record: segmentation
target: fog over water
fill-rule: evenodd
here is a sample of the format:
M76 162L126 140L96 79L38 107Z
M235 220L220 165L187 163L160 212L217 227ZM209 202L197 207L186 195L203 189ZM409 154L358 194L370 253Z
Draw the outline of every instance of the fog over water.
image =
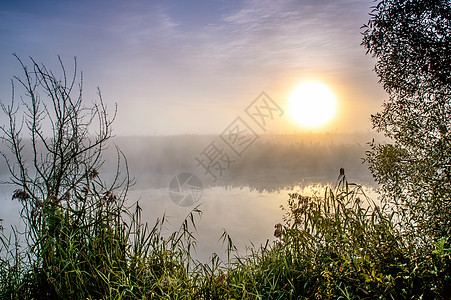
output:
M198 175L206 186L212 186L247 187L261 191L275 191L286 188L313 183L333 183L337 177L340 168L345 168L349 178L354 178L362 184L371 185L373 181L366 165L361 162L369 148L368 144L375 135L371 133L359 134L341 134L325 133L323 134L305 134L263 135L240 156L230 154L230 168L225 167L221 175L216 172L217 180L216 182L197 161L212 142L216 142L218 148L224 152L228 150L226 146L219 143L216 135L188 135L166 136L130 137L116 137L114 141L127 157L130 171L136 178L137 187L166 187L172 177L181 172L190 172ZM115 152L111 150L106 160L114 161ZM113 170L115 164L110 164L111 170L105 170L109 172Z
M130 174L136 180L128 195L128 204L133 205L137 200L143 209L143 218L152 227L158 217L165 215L168 219L167 232L178 229L184 219L195 206L181 207L170 200L167 186L173 177L183 172L195 174L202 182L202 196L196 204L203 213L196 223L198 231L196 236L198 240L197 252L194 256L204 261L215 251L224 259L226 246L221 245L220 237L225 229L243 255L250 244L258 245L273 240L274 224L282 222L283 211L279 207L287 203L289 193L298 192L308 195L315 193L321 194L326 186L335 186L340 168L344 168L349 182L354 182L364 186L368 194L374 198L376 186L367 167L362 161L374 134L331 134L307 134L267 135L263 136L244 152L241 157L235 156L230 166L217 176L216 181L200 166L196 160L211 142L217 140L215 135L182 135L174 136L116 137L112 140L126 156ZM18 203L11 201L12 192L16 187L2 185L0 192L0 218L4 219L3 226L18 225ZM105 163L100 172L100 176L107 179L115 172L117 159L115 148L113 144L104 154ZM6 179L7 171L2 160L1 176Z

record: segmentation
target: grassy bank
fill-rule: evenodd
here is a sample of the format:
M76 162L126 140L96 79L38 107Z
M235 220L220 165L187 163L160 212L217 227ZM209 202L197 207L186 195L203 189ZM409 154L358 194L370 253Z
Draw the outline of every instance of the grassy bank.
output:
M192 259L191 254L196 245L196 219L202 212L197 209L192 210L178 230L170 235L163 234L166 222L164 216L152 225L143 223L140 218L141 210L138 204L126 208L123 196L108 192L100 193L94 188L71 199L46 199L43 203L32 202L26 192L17 190L12 197L23 204L22 216L27 226L27 233L1 237L0 288L0 299L267 299L398 299L402 298L445 299L451 291L449 239L434 240L427 237L406 235L397 221L400 217L387 206L378 206L365 196L358 185L348 183L342 173L337 188L327 188L323 195L308 197L297 194L289 194L284 219L274 227L277 242L249 249L247 256L236 256L232 238L225 232L222 237L230 259L224 262L214 253L207 264ZM25 247L18 247L18 238Z

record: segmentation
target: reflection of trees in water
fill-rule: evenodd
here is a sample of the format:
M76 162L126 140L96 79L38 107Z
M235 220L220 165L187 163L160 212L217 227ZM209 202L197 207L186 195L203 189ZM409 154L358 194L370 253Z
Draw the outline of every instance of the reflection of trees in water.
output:
M241 187L245 186L255 190L270 192L315 184L334 184L338 176L341 167L345 168L349 180L369 186L375 186L367 166L361 163L367 149L366 142L371 140L372 136L363 134L357 135L339 135L323 134L321 135L279 135L263 136L243 154L241 158L236 157L228 170L224 170L217 182L209 182L208 175L203 176L204 169L196 167L195 157L217 136L201 136L191 135L144 137L119 137L115 141L127 156L132 174L136 177L138 186L143 187L166 187L173 176L183 172L192 172L198 174L205 186L219 186ZM108 165L105 165L105 172L108 172Z
M317 185L323 186L328 185L333 187L336 183L339 172L338 169L336 171L325 176L320 176L314 177L300 173L295 173L275 175L257 174L247 176L249 177L244 176L239 181L235 178L226 179L221 181L219 185L226 186L233 188L236 187L249 187L251 191L256 190L260 192L278 192L282 190L292 190L297 188L301 189ZM375 182L366 174L359 174L362 176L356 175L354 182L357 184L366 186L372 188L376 188L377 186ZM367 179L363 177L367 175Z

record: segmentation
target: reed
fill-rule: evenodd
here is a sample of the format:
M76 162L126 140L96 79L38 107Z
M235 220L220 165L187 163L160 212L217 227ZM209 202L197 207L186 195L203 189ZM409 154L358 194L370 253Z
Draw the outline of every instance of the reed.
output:
M326 188L323 195L304 196L296 193L290 194L282 223L276 225L276 241L249 247L246 255L239 255L231 237L225 232L221 235L228 257L226 262L213 253L209 262L197 262L191 255L196 246L196 219L201 213L198 206L189 213L177 231L166 235L166 217L162 216L152 227L141 220L141 209L138 203L131 207L126 207L125 202L113 194L92 192L80 200L79 209L69 208L50 198L44 201L38 213L32 210L38 220L28 226L37 226L34 231L39 238L21 247L20 232L13 230L11 236L1 235L0 288L0 299L266 299L391 299L414 298L441 299L450 291L451 281L449 240L443 239L426 244L405 234L399 224L396 211L384 204L375 202L366 196L359 185L348 183L343 172L335 188Z

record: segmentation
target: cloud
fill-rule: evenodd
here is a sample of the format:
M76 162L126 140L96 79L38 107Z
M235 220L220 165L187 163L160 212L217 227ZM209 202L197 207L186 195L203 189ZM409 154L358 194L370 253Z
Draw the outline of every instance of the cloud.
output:
M170 11L161 12L160 42L168 42L167 54L183 58L176 60L180 69L184 66L190 70L197 69L225 70L232 66L239 70L245 68L299 68L309 63L324 64L330 65L339 61L336 56L348 56L350 51L357 52L360 39L359 30L360 24L356 14L365 15L365 9L366 5L362 5L362 1L301 1L281 0L277 1L259 0L250 0L244 2L240 8L228 12L215 22L210 22L201 27L197 27L193 30L186 30L171 17Z

